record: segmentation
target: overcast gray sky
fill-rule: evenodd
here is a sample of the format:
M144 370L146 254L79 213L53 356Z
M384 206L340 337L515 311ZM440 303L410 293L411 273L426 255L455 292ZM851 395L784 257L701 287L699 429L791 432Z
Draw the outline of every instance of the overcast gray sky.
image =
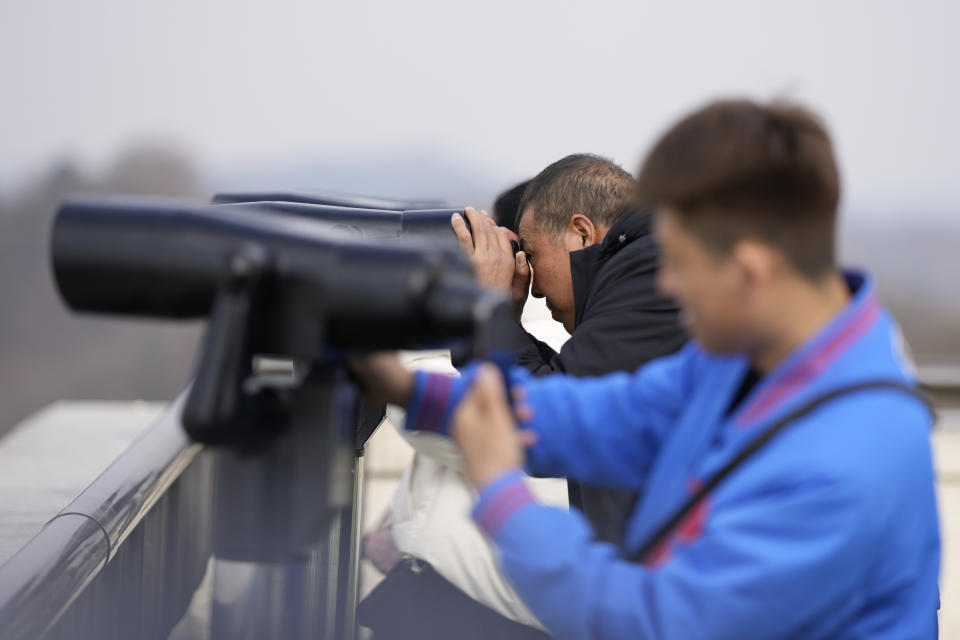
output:
M205 166L218 166L252 159L427 145L521 178L568 152L591 151L611 156L632 169L657 132L684 111L712 97L724 95L787 96L809 103L825 115L839 146L849 200L896 211L906 205L927 212L957 212L960 195L960 3L949 1L828 1L778 2L774 0L618 2L499 1L425 2L178 0L3 0L0 4L0 185L8 185L65 155L100 164L133 137L167 136L187 144Z

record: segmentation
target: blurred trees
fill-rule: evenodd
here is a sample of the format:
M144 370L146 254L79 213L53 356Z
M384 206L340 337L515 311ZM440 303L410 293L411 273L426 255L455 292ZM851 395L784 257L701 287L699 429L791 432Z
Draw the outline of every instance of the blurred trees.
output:
M190 359L199 333L199 325L122 320L69 314L57 296L50 267L49 232L58 203L67 195L111 193L197 198L202 194L198 174L188 155L176 146L156 140L129 145L101 174L89 174L73 160L63 159L34 180L0 199L0 412L0 434L33 411L59 399L126 399L169 400L188 379Z

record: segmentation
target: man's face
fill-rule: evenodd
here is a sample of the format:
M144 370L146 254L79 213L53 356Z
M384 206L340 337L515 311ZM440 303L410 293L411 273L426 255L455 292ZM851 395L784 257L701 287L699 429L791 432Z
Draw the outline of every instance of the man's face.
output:
M676 213L668 209L658 212L656 232L663 258L658 273L658 287L682 306L682 320L688 330L706 349L719 353L741 352L747 350L756 325L751 312L751 292L742 270L730 255L722 256L711 250L695 235L685 228Z
M532 272L531 294L538 298L545 298L552 317L563 325L567 332L572 333L574 328L575 308L569 252L583 248L583 241L573 233L566 233L560 238L536 225L534 211L527 211L521 219L518 231L522 248L526 253Z

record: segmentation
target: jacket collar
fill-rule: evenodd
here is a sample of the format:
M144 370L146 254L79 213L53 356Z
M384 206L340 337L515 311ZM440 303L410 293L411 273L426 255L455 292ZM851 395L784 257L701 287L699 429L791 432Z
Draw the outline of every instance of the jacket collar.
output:
M631 210L621 216L606 234L602 242L570 253L570 260L575 308L575 324L578 324L583 315L590 292L595 283L596 277L605 263L622 249L639 238L651 234L652 216L650 210Z
M874 284L870 277L861 272L847 271L844 276L851 293L851 299L846 307L823 329L770 374L762 386L737 412L735 424L741 428L764 420L817 379L825 370L875 325L881 313L881 308L876 298Z

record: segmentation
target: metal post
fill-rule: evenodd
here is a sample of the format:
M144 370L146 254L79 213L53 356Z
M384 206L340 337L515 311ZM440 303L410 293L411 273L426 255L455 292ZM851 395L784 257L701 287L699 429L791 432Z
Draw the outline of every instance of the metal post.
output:
M215 495L214 553L215 559L212 628L212 639L288 640L310 638L341 640L354 637L354 609L356 598L358 467L354 447L354 426L341 401L342 382L331 369L309 375L296 392L289 426L262 450L245 454L225 449L218 453Z

